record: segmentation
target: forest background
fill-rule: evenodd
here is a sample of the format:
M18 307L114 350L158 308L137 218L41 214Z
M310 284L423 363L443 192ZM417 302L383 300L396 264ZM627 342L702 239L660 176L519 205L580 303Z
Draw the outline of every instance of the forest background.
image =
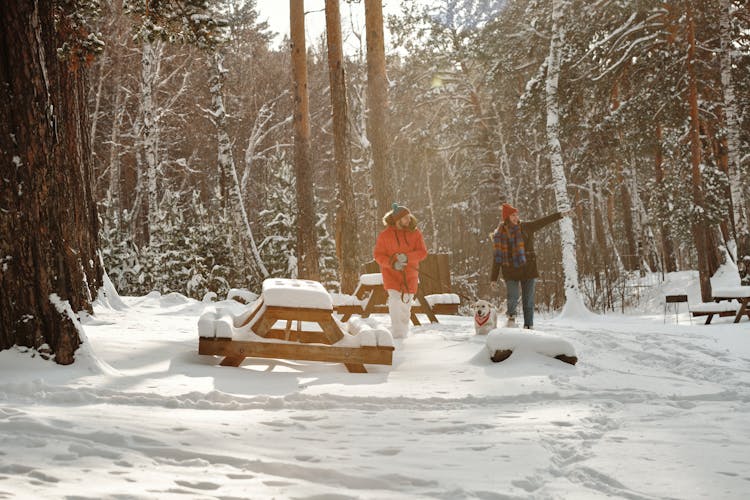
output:
M468 299L488 295L492 248L488 235L497 225L503 201L519 207L525 220L558 210L550 161L545 84L552 39L561 41L559 76L559 133L568 194L578 216L573 219L580 286L587 307L598 312L626 307L636 278L685 269L700 269L709 275L727 258L735 260L743 274L749 248L747 223L750 162L750 15L745 1L634 1L440 0L427 6L403 1L400 15L387 18L388 133L387 182L394 201L407 205L418 218L430 253L449 253L454 289ZM96 29L106 45L89 66L88 105L95 185L104 267L121 295L176 291L199 299L211 292L222 296L234 286L258 291L264 276L297 276L297 235L300 223L295 192L292 61L287 38L280 45L256 11L255 0L213 2L214 13L226 21L227 41L212 49L134 34L134 20L117 1L102 3ZM368 105L365 33L362 26L342 26L349 47L345 59L349 159L355 210L339 215L356 221L356 235L337 232L341 192L336 177L326 34L310 42L306 50L311 131L310 147L320 278L329 291L340 290L337 249L348 238L359 264L369 261L382 214L373 196L373 152L367 129ZM565 301L560 232L552 229L539 233L536 247L541 275L536 296L542 307L559 308Z

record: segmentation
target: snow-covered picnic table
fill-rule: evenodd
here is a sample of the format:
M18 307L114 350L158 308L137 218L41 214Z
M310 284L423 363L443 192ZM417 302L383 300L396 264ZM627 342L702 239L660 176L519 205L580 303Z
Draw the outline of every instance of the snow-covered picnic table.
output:
M732 287L723 287L717 288L712 291L712 295L715 302L728 301L736 300L739 304L734 322L738 324L743 315L747 315L750 320L750 310L748 310L748 305L750 302L750 286L734 286Z
M388 313L387 302L387 296L383 286L382 273L367 273L361 275L354 295L336 295L334 307L342 316L340 321L347 322L352 315L358 315L365 318L374 313ZM460 301L459 295L452 293L444 293L424 295L419 288L411 303L411 321L417 326L421 324L416 315L420 313L426 315L433 324L439 322L435 314L457 314Z
M199 320L199 354L225 356L221 363L225 366L239 366L246 357L276 358L298 360L342 362L350 372L366 373L365 364L392 364L393 341L389 331L374 331L365 324L352 325L346 334L340 324L333 316L333 304L331 296L320 283L308 280L272 278L264 281L261 297L240 315L231 315L221 311L205 313ZM281 322L282 328L276 328L277 322Z

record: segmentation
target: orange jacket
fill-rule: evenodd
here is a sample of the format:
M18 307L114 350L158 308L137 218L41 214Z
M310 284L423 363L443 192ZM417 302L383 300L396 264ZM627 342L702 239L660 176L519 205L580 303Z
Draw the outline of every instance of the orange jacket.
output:
M427 256L427 251L422 234L416 227L402 230L390 224L378 236L374 250L374 258L380 266L384 286L386 290L390 289L402 292L416 293L418 285L419 267L419 262ZM408 260L404 272L393 269L392 264L396 253L406 253Z

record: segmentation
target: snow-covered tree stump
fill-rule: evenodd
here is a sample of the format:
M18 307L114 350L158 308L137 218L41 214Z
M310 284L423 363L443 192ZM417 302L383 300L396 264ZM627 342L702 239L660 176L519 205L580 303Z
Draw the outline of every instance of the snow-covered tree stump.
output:
M521 351L533 352L554 358L574 366L578 360L574 347L567 341L557 337L529 330L495 329L488 334L486 344L492 362L501 362L509 358L514 352Z

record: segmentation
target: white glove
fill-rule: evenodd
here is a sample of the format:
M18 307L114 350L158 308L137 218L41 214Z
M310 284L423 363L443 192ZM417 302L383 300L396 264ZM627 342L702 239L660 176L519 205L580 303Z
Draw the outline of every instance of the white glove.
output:
M408 259L407 255L403 253L399 253L394 255L394 262L392 266L396 271L402 271L406 266Z

